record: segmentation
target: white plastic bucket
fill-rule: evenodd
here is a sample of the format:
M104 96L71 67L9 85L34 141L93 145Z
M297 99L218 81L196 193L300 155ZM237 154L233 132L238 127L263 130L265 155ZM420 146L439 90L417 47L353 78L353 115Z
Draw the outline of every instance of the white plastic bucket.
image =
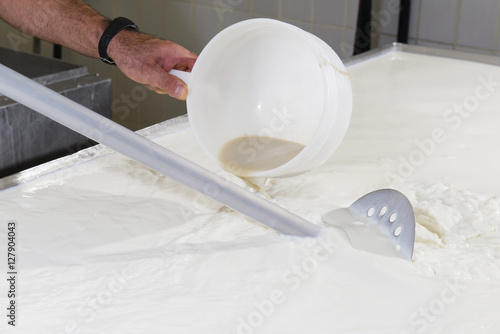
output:
M188 84L187 106L190 123L199 145L210 157L220 163L218 158L224 145L236 138L247 136L257 136L263 140L257 144L256 149L264 149L268 137L299 143L305 146L295 157L280 166L267 170L246 171L238 176L253 177L281 177L295 175L318 167L328 159L340 144L347 130L352 110L352 91L348 75L342 62L335 52L324 42L315 36L292 25L272 19L253 19L237 23L223 30L212 39L202 51L190 75L183 78Z

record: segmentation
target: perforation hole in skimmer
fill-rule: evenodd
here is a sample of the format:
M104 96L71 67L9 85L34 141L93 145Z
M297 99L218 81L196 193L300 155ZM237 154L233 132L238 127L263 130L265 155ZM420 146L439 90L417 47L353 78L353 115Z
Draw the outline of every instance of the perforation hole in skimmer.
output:
M375 208L374 207L370 207L367 212L367 216L370 217L372 217L375 211Z
M380 216L384 216L387 212L388 211L388 207L387 206L383 206L380 210L379 214Z

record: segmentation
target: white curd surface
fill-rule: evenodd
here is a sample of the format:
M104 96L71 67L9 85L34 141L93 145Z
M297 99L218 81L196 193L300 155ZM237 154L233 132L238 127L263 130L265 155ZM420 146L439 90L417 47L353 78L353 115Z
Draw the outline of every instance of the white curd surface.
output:
M354 94L354 110L350 128L340 148L322 168L291 178L269 180L265 189L276 203L317 224L322 224L321 215L337 207L347 206L366 192L390 186L403 192L414 205L417 223L416 242L413 263L356 250L332 230L318 240L295 239L282 236L116 153L81 163L0 192L0 244L2 273L6 273L7 221L16 221L18 228L18 310L16 328L7 325L7 280L0 280L0 332L35 333L287 333L500 333L500 156L500 67L407 53L393 52L350 67ZM168 148L224 176L230 176L200 151L189 127L155 140Z

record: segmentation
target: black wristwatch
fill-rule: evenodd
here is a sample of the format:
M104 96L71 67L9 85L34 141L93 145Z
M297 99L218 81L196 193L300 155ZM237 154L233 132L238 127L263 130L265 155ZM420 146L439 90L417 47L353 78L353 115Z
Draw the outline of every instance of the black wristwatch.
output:
M118 17L113 20L105 30L102 35L99 42L98 47L99 54L102 61L108 64L115 65L114 61L108 56L107 51L108 46L113 37L117 34L122 30L126 28L130 28L139 31L139 29L135 23L128 19L123 17Z

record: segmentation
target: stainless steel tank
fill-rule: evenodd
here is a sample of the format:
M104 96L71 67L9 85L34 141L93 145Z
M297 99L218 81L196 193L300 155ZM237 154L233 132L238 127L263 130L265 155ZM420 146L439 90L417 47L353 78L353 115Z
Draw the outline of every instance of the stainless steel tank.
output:
M0 94L0 178L56 158L70 154L94 144L90 140L30 109ZM0 63L5 65L106 117L111 118L112 114L111 103L111 80L90 75L87 68L56 60L35 55L18 52L0 47Z

